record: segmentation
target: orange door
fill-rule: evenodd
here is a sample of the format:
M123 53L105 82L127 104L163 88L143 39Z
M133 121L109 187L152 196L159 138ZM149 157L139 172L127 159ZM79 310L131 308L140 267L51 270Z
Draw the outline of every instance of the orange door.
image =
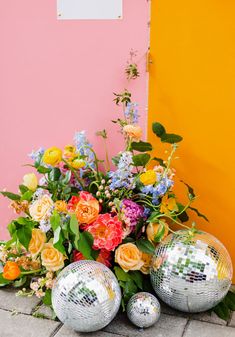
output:
M160 121L170 132L174 132L183 136L184 140L178 151L180 159L173 162L179 178L184 180L194 187L198 197L195 206L209 218L210 224L192 215L192 219L197 221L199 227L215 235L222 241L229 251L235 265L235 161L235 44L235 4L234 0L220 1L210 0L206 1L200 0L195 1L181 0L152 0L151 26L150 71L149 122L148 136L150 141L154 142L155 138L151 131L151 125L153 121ZM177 184L176 188L183 197L183 189Z

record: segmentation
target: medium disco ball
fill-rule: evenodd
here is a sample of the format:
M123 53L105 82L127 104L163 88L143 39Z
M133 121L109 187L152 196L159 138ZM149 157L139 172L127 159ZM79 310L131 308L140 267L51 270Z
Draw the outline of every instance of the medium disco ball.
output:
M121 301L121 291L117 280L111 270L99 262L83 260L81 261L75 262L66 267L58 276L52 290L52 304L57 317L66 325L79 332L90 332L100 330L111 322L116 315L119 309Z
M131 322L135 325L141 328L146 328L151 326L157 322L159 320L160 316L160 304L156 297L149 293L145 292L140 292L132 296L128 303L127 308L127 315Z
M232 263L229 255L225 247L213 236L204 232L199 232L189 236L188 230L182 230L170 235L157 247L153 259L150 273L152 285L157 295L166 303L170 306L181 311L188 312L201 312L211 309L221 301L227 293L230 287L232 278Z

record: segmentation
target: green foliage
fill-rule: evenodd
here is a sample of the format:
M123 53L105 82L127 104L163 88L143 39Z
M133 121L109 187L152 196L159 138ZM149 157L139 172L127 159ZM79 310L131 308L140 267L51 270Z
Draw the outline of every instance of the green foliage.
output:
M80 251L86 259L91 260L93 260L92 253L92 248L94 239L93 239L92 235L88 232L84 232L80 233L79 239L77 243L77 247L78 251Z
M70 225L70 230L74 236L75 236L73 241L74 243L75 248L78 250L79 248L78 249L79 233L79 226L76 215L75 214L71 214L70 217L70 222L69 227Z
M182 180L179 180L187 187L188 191L188 194L189 200L193 200L196 196L194 191L192 187L188 184L186 183Z
M166 229L166 225L164 221L159 220L159 227L157 232L155 236L154 237L154 242L158 243L161 242L161 241L164 236Z
M151 144L147 142L140 141L138 142L132 142L131 145L131 149L134 150L141 152L152 151L152 146Z
M3 287L10 284L12 282L8 280L7 280L3 277L3 273L0 273L0 287Z
M150 155L146 153L142 154L134 155L133 158L133 162L134 166L138 167L139 166L144 166L142 167L146 166L150 159Z
M14 288L18 288L23 286L27 281L27 276L24 276L19 279L13 282L13 284L12 284Z
M166 167L166 166L163 159L157 157L153 157L155 158L152 158L152 160L157 161L161 166Z
M48 179L53 182L58 181L61 175L61 172L59 168L52 168L48 176Z
M51 306L52 305L51 294L51 289L47 289L45 292L45 296L43 298L43 303L48 306Z
M209 221L209 220L205 215L201 213L195 208L190 206L189 209L193 211L200 217L204 218L204 221L205 219L208 223Z
M186 211L183 211L185 207L185 206L180 203L177 203L178 209L181 214L177 215L177 218L182 222L187 222L189 220L189 216L187 215Z
M17 236L20 243L27 249L28 249L29 245L32 235L32 227L28 226L21 226L17 231Z
M25 200L30 201L31 201L32 197L34 192L30 190L27 190L21 197L21 201Z
M184 139L180 136L175 134L169 133L166 132L166 130L163 125L158 122L156 122L152 124L152 130L155 135L160 138L162 142L167 143L174 144L179 142L183 140Z
M126 89L121 93L113 93L115 97L114 100L115 104L118 105L121 103L125 105L126 107L128 103L131 103L131 96L132 96L130 92Z
M136 246L137 244L138 249L145 253L150 254L154 254L155 250L155 248L153 244L148 240L144 238L142 238L136 241Z
M1 194L5 197L9 198L11 200L15 201L19 201L21 199L20 195L10 192L0 191Z
M222 301L212 309L217 315L217 316L226 321L228 321L231 315L231 311L235 311L235 293L231 291L228 292L228 293Z
M35 222L29 218L23 217L19 217L18 219L14 220L10 223L8 225L8 230L11 236L11 240L10 240L6 243L6 247L8 247L15 242L19 241L27 250L31 239L32 234L32 230L36 224L36 222Z

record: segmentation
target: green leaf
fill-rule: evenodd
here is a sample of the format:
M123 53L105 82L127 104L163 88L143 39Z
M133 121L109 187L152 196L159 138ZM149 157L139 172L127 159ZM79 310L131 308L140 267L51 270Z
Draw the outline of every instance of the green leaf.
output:
M70 228L71 232L75 235L74 241L74 245L77 250L80 248L78 248L79 234L79 226L76 215L74 214L69 215L71 216L70 221Z
M21 197L21 201L25 200L30 201L32 198L32 196L34 192L30 190L26 191Z
M120 281L127 282L128 280L132 280L131 279L130 275L121 268L117 266L115 266L114 269L115 274L118 280Z
M139 289L143 290L143 276L141 272L139 271L133 271L129 272L130 275L133 281L134 281L138 288L141 288Z
M55 231L54 232L53 246L64 255L67 255L63 244L64 239L63 234L61 228L62 227L57 227Z
M48 176L49 180L54 181L58 181L61 175L61 172L59 168L52 168Z
M161 141L165 143L168 143L172 144L177 143L183 140L184 139L180 136L175 134L168 134L166 133L161 136Z
M190 206L189 209L190 209L195 212L198 216L204 218L208 223L209 221L209 220L204 214L200 213L197 209Z
M196 197L195 193L193 189L190 185L186 183L182 180L179 181L181 182L187 187L189 195L189 199L191 200L195 198Z
M155 248L153 244L148 240L143 238L142 238L137 241L136 240L136 244L138 248L138 249L145 253L153 255L155 251Z
M9 192L0 191L1 194L5 197L9 198L10 200L19 201L21 197L20 196L20 195Z
M61 182L65 185L67 185L69 182L71 178L71 171L68 170L65 174Z
M51 228L52 226L53 231L55 231L59 226L60 228L61 220L59 213L56 211L55 210L50 218Z
M187 214L185 210L184 212L179 215L176 214L178 218L179 218L181 222L187 222L189 220L189 216ZM180 212L182 212L185 207L185 206L179 203L177 203L178 209L180 214Z
M92 248L94 239L93 239L92 235L88 232L83 232L79 234L81 235L80 236L77 245L78 248L77 249L82 253L85 258L89 260L93 260L93 258L91 254L92 252Z
M128 301L130 298L131 297L136 293L137 293L138 289L134 281L133 280L129 280L125 283L124 292L124 297L125 301Z
M230 311L226 304L224 302L220 302L218 305L213 308L213 311L222 319L226 321L228 321L230 317Z
M157 232L155 236L154 237L154 242L158 243L161 242L162 239L165 233L166 228L165 227L165 222L160 220L159 221L159 227Z
M138 141L140 142L132 142L131 147L132 150L135 150L141 152L152 151L152 145L148 142Z
M156 135L161 138L166 132L166 131L163 125L158 122L156 122L152 124L152 130L154 133Z
M19 185L19 189L22 195L29 190L28 189L25 185L24 185Z
M52 305L51 294L51 292L52 294L51 289L47 289L45 292L45 296L43 298L43 303L48 306L51 306Z
M229 291L227 295L225 297L223 301L224 301L224 302L230 310L235 311L235 293L234 293L230 291Z
M10 223L9 223L7 227L9 232L12 237L15 232L16 230L15 220L14 220Z
M145 165L149 162L150 158L150 155L146 153L142 154L135 155L133 156L133 160L134 166L147 166Z
M36 164L35 166L38 172L42 174L48 173L52 170L48 168L47 167L41 166L36 167Z
M21 228L17 229L17 236L19 240L19 241L28 251L28 247L32 236L32 228L28 226L22 226Z
M163 159L157 157L153 157L155 158L152 158L152 160L157 161L161 166L166 167L166 166Z
M11 281L7 280L3 277L3 273L0 273L0 287L2 287L7 285L11 283Z
M13 282L13 287L16 288L23 286L26 282L27 280L27 276L24 276L19 279Z
M159 214L159 212L152 212L148 219L147 220L148 224L150 222L155 222L156 221Z

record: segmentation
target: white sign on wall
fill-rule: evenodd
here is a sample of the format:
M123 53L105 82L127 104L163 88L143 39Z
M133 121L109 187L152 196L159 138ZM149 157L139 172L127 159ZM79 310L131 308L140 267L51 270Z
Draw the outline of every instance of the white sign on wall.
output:
M57 0L57 18L61 20L74 20L95 19L118 19L122 18L122 4L123 0Z

